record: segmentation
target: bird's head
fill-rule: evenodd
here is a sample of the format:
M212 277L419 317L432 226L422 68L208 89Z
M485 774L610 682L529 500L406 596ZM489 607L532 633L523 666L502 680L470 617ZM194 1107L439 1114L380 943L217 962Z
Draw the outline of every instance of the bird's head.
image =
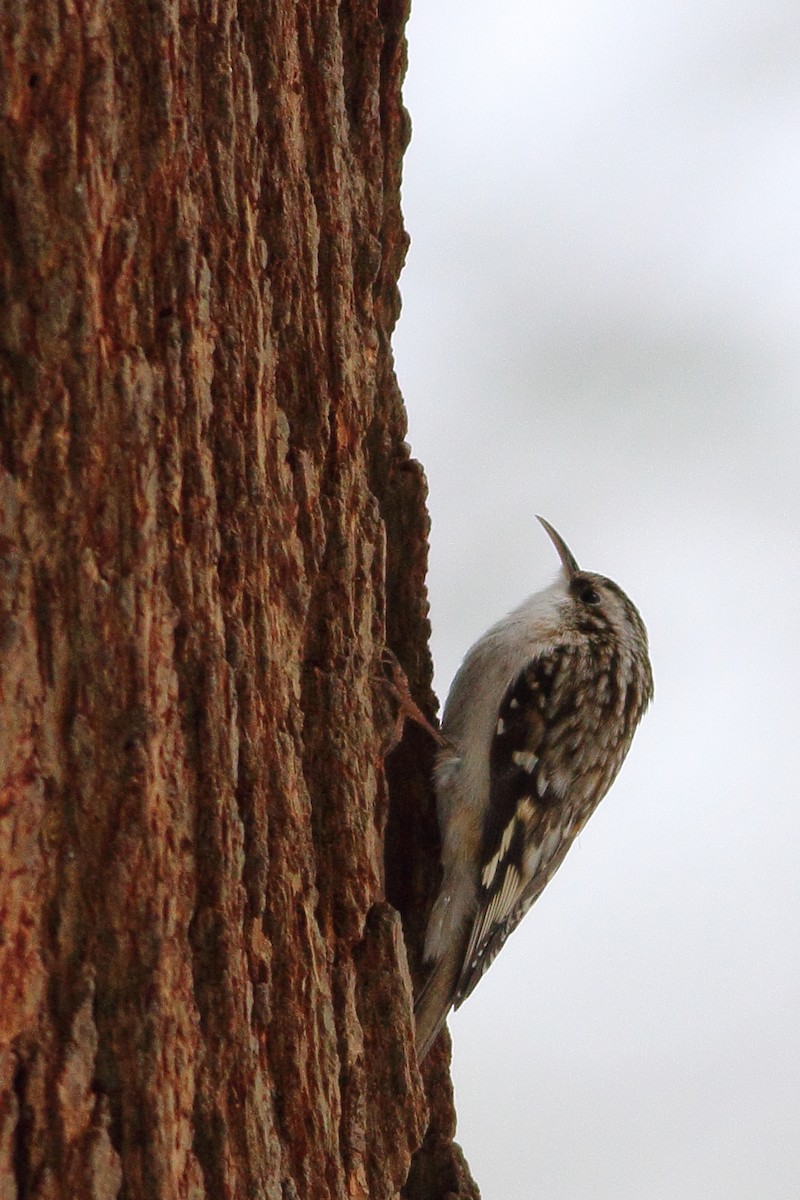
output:
M549 522L539 516L539 520L556 548L562 565L565 602L562 608L562 618L576 633L615 643L621 648L629 649L636 657L647 659L647 632L637 608L621 588L613 581L601 575L580 569L574 556L561 536Z

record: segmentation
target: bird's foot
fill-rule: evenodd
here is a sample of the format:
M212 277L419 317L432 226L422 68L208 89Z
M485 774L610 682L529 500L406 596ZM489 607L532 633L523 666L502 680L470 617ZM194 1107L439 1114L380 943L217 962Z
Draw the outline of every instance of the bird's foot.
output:
M379 677L397 703L398 707L394 728L385 754L390 753L401 741L406 720L411 719L428 733L439 746L443 747L449 744L439 729L434 726L425 716L412 697L406 675L396 656L388 647L384 647L381 656L382 673Z

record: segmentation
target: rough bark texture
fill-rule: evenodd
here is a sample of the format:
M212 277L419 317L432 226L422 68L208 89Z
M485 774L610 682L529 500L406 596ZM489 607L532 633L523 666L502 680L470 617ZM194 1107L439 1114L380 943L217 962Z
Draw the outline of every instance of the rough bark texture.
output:
M382 769L389 708L372 678L386 631L417 689L427 687L424 477L409 456L389 344L406 241L399 209L400 165L408 130L400 99L406 11L402 0L239 0L29 0L0 9L0 981L0 1199L316 1198L477 1196L452 1141L453 1115L443 1043L426 1066L430 1104L415 1063L402 911L415 948L437 865L427 746L414 732L390 760L392 805Z

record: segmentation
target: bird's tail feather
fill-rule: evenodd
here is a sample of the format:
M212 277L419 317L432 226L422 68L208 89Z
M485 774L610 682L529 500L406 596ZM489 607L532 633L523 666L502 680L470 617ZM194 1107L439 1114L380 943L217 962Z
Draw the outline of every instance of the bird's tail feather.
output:
M414 1010L415 1015L417 1060L421 1063L430 1049L443 1026L452 1005L458 978L460 960L451 954L446 954L434 967L416 999Z

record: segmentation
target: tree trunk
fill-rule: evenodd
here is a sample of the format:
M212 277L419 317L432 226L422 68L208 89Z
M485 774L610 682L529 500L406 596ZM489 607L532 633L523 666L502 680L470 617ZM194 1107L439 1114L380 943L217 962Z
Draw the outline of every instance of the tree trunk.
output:
M365 1197L478 1195L452 1141L453 1113L443 1044L430 1056L427 1097L416 1064L402 910L413 961L437 866L428 745L413 731L382 771L392 713L374 677L383 641L392 643L424 698L430 680L426 641L424 477L409 456L389 345L406 242L399 209L400 165L409 126L399 98L405 57L403 0L246 1L29 0L4 8L0 76L0 964L0 1200Z

